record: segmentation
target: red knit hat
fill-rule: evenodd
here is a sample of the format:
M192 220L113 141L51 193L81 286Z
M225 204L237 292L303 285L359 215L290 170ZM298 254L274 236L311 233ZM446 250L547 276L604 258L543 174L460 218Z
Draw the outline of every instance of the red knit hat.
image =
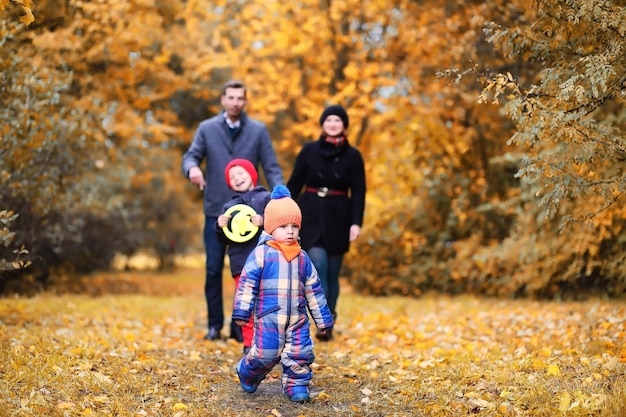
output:
M294 223L301 227L302 216L301 211L298 205L291 197L289 189L283 185L276 185L271 194L271 199L266 205L264 213L264 230L271 235L277 227L291 223Z
M251 177L253 185L256 186L258 179L258 175L257 171L254 166L251 162L245 159L237 158L230 161L227 165L224 172L226 181L230 189L229 170L235 166L239 166L246 170Z

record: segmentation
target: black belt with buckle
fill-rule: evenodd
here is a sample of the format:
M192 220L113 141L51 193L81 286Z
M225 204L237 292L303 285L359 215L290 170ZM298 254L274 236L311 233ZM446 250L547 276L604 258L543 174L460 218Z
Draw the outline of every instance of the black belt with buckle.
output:
M336 190L330 189L327 187L314 188L310 187L306 187L305 190L307 192L311 192L315 193L320 197L325 197L329 195L347 195L347 191Z

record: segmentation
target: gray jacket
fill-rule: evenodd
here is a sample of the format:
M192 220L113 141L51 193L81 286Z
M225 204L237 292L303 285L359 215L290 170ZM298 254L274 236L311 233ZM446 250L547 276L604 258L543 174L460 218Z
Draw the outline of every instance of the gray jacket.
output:
M227 164L234 158L243 158L249 160L258 169L260 163L271 190L276 185L284 183L282 171L278 163L274 149L266 127L263 123L250 118L244 113L241 118L241 126L232 140L222 113L201 122L196 131L192 142L182 159L182 169L185 176L189 177L189 170L195 166L201 167L201 162L205 161L204 173L206 184L204 191L204 214L210 216L219 216L225 203L232 197L233 193L228 186L224 171Z

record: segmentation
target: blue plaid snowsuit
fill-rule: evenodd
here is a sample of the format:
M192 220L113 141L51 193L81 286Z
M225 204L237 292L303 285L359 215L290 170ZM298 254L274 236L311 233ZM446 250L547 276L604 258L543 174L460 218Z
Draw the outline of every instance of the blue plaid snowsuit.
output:
M256 247L247 259L242 271L233 306L233 319L248 320L252 313L255 318L255 331L251 349L237 364L238 373L247 385L258 385L278 362L282 362L283 369L282 386L285 393L291 397L293 386L307 386L312 378L311 365L315 358L307 308L319 330L333 327L333 320L317 273L308 255L303 249L293 261L288 263L281 251L269 246L266 242L273 239L269 234L263 232Z

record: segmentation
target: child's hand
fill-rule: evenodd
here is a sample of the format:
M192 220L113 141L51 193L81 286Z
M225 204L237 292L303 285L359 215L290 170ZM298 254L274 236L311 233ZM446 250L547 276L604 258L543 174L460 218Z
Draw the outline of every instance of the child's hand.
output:
M235 324L241 327L242 327L246 326L247 322L248 321L242 320L235 320Z
M227 226L230 216L227 216L222 214L222 215L219 216L217 220L217 223L219 227L223 227Z
M318 332L322 335L326 335L328 331L328 329L322 329Z
M258 227L262 227L263 225L263 218L261 215L257 214L252 216L251 217L251 223L256 226Z

